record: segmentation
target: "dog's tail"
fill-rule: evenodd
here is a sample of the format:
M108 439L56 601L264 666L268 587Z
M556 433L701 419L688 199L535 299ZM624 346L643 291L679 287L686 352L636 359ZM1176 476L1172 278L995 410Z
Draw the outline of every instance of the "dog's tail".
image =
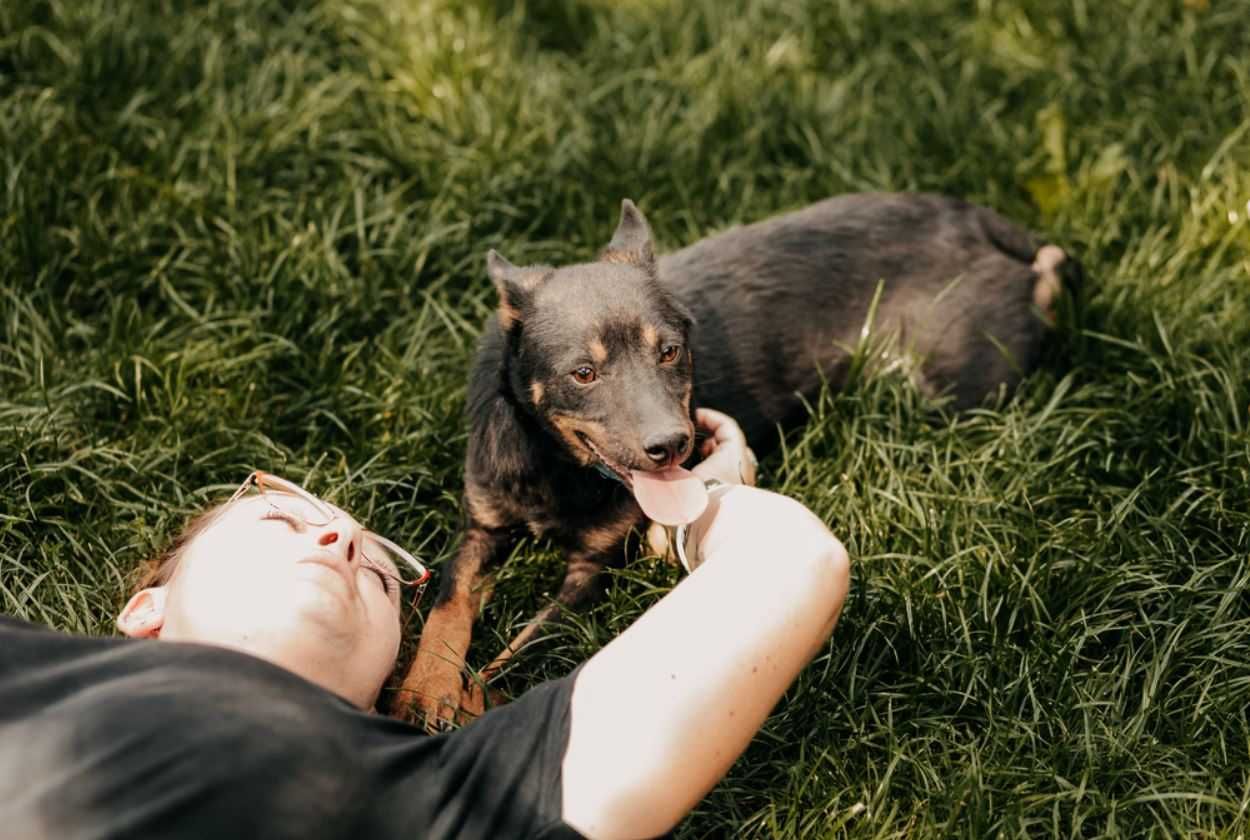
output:
M1033 292L1034 303L1041 312L1053 317L1057 299L1062 293L1076 297L1085 285L1085 271L1080 262L1060 246L1041 242L1037 236L990 210L980 208L980 222L987 237L999 250L1023 263L1030 265L1037 276Z

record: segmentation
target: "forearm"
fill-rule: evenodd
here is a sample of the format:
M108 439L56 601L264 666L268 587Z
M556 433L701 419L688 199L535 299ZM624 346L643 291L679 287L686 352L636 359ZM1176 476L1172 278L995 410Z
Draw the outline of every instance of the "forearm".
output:
M844 601L849 573L845 552L820 521L795 501L753 488L736 487L719 494L695 532L703 564L636 623L593 658L580 674L573 702L573 726L565 767L566 819L593 837L645 836L668 830L718 781L749 742L783 692L828 637Z

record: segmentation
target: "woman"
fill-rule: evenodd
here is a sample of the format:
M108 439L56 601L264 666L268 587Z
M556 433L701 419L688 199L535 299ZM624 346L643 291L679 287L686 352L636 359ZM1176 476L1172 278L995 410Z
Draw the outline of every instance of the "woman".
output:
M624 632L567 677L540 686L459 730L427 738L405 724L369 712L395 663L399 642L399 582L419 582L423 571L401 548L367 532L347 514L280 482L249 480L233 500L196 520L147 587L132 597L117 620L122 632L143 642L69 636L0 618L0 827L10 837L560 837L629 838L668 832L730 768L794 677L829 637L849 586L847 554L819 520L795 501L741 484L717 490L685 544L703 563ZM749 452L737 424L723 415L703 410L699 422L711 435L698 475L734 483Z

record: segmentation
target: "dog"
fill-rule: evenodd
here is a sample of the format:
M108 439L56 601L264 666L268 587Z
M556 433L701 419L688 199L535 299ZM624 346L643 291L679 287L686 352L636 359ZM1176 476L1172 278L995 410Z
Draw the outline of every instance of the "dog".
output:
M498 312L483 330L468 386L463 538L442 576L440 588L392 714L437 729L451 724L460 709L481 712L481 686L552 617L593 597L603 565L621 559L628 535L646 520L629 487L632 471L658 471L689 461L695 449L694 408L705 404L737 419L753 449L764 454L806 414L805 402L822 388L842 385L864 334L876 335L886 354L907 361L918 388L959 410L982 404L993 394L1010 391L1035 365L1065 279L1077 277L1079 263L989 209L940 195L872 193L841 196L705 239L657 259L648 222L632 201L624 200L616 232L595 261L562 267L514 265L491 250L486 269L498 292ZM481 606L482 585L519 535L550 537L568 553L567 571L557 596L470 685L462 680L472 627Z

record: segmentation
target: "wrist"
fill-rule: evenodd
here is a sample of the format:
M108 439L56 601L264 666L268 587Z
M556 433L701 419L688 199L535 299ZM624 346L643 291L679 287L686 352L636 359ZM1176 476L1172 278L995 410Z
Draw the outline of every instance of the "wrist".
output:
M672 543L679 561L688 574L702 563L699 548L699 542L707 526L715 517L720 498L733 487L737 485L714 478L705 478L704 483L708 493L708 504L702 515L692 522L680 525L672 532Z

